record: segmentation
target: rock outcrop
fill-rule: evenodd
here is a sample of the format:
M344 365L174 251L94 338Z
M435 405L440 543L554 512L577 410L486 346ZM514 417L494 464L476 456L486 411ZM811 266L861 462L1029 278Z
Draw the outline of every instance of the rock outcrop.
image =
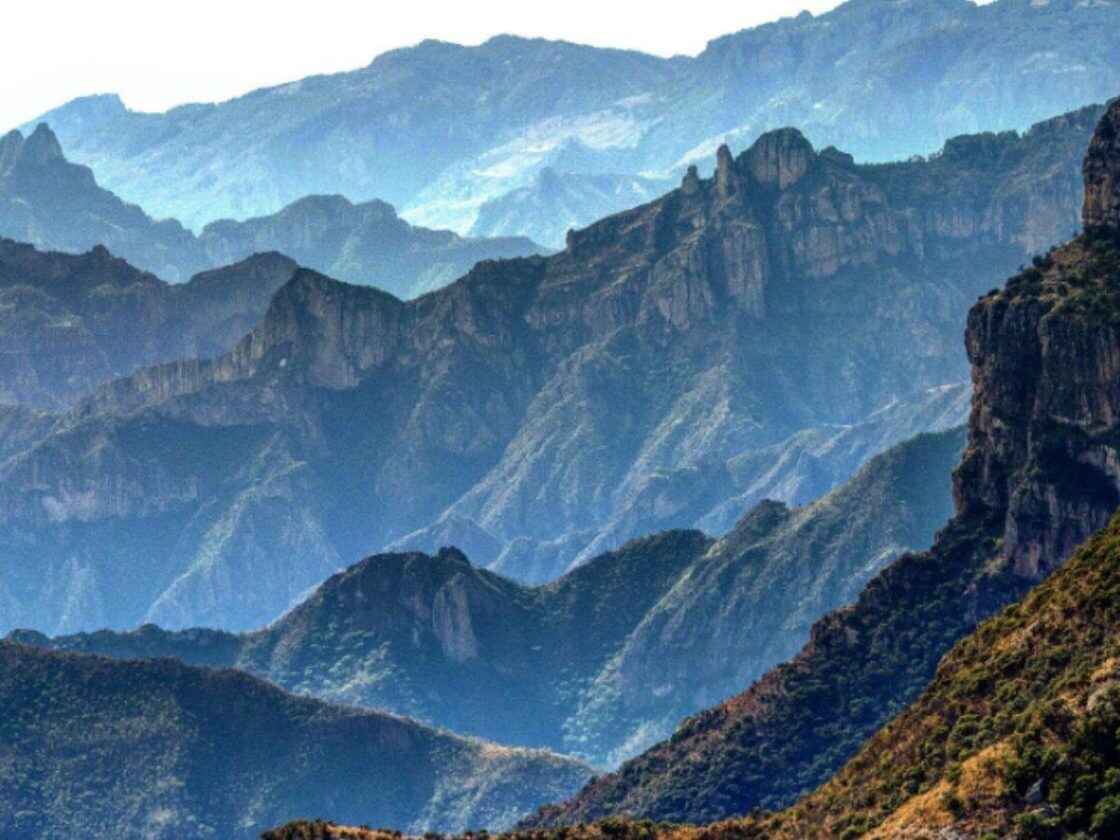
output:
M1120 227L1093 224L1099 201L1086 201L1087 233L1046 256L975 305L969 314L966 341L973 370L974 393L968 447L953 480L956 514L927 553L905 555L870 582L854 605L826 617L813 628L811 641L792 661L770 672L747 691L683 723L671 739L592 784L570 803L540 813L533 824L574 823L620 814L661 820L704 822L787 805L825 780L853 755L863 741L920 693L933 676L941 655L982 620L1012 602L1066 561L1074 548L1107 523L1120 504L1120 413L1117 409L1120 398L1120 298L1115 281L1120 267ZM1091 196L1100 170L1100 154L1120 114L1119 100L1104 117L1092 147L1096 162L1085 167Z
M1083 219L1086 228L1098 228L1113 229L1120 228L1120 117L1110 110L1095 134L1084 163L1085 183L1085 201Z

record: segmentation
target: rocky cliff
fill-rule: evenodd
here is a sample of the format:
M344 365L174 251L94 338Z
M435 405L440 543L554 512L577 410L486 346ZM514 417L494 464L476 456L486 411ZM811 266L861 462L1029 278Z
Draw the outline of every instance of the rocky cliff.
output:
M1084 164L1086 189L1083 218L1086 229L1115 229L1120 227L1120 176L1117 163L1120 159L1120 120L1111 109L1100 124L1092 140Z
M543 587L528 588L472 566L461 552L447 548L433 557L417 554L377 555L331 578L302 603L266 629L238 636L209 630L164 631L150 625L130 633L99 632L51 639L25 631L11 637L26 643L125 658L173 656L195 665L240 667L291 689L329 699L399 712L462 733L576 754L610 767L665 734L676 721L722 697L796 650L806 639L812 622L830 609L849 601L875 572L904 550L928 544L951 506L949 476L964 443L961 429L940 435L920 437L872 460L852 481L820 502L793 511L776 502L759 505L724 539L717 542L694 531L670 532L634 541Z
M268 622L335 569L386 546L434 553L446 542L462 543L476 562L522 580L545 581L642 533L704 525L719 534L764 496L800 505L852 474L873 453L924 430L949 428L961 421L959 389L943 387L967 377L958 335L969 304L1002 272L1022 262L1041 222L1032 208L1049 205L1056 230L1072 229L1080 160L1095 110L1054 120L1025 135L989 135L955 141L937 159L869 168L834 150L817 151L793 129L770 134L736 158L724 149L711 179L692 171L664 198L572 233L567 249L553 257L482 263L453 285L409 302L304 271L279 291L262 323L225 356L147 369L104 388L60 421L49 440L0 464L0 542L18 563L32 612L16 621L54 632L151 620L176 628L204 623L242 630ZM138 577L128 572L154 555L162 558L158 573ZM83 583L78 593L58 583L62 567ZM126 608L119 585L134 593Z
M811 641L792 661L770 672L749 690L682 724L673 737L611 775L597 780L569 804L540 813L537 824L579 822L613 814L702 822L788 804L826 779L855 753L862 741L918 695L933 676L940 657L981 620L1013 601L1067 560L1073 549L1106 523L1120 502L1117 438L1118 388L1120 229L1096 220L1117 161L1099 157L1120 113L1120 101L1103 118L1085 168L1087 233L1053 252L977 303L969 314L966 340L973 371L974 396L966 454L954 478L956 514L927 553L903 556L870 583L853 606L830 615L813 628Z

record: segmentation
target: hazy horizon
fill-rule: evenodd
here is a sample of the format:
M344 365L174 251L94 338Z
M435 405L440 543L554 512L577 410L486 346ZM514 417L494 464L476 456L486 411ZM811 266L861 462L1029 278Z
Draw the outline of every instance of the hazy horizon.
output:
M0 58L4 81L0 107L0 131L17 127L77 97L115 93L133 110L158 113L185 103L225 101L255 89L310 76L358 69L384 52L433 39L474 46L502 34L562 40L594 46L637 50L660 56L695 55L713 38L807 11L818 15L840 5L839 0L765 0L741 6L709 0L691 4L687 18L666 5L656 9L632 1L607 5L579 0L552 9L500 0L463 7L430 2L399 6L388 26L378 20L386 16L376 7L356 13L341 0L323 0L309 15L305 3L225 3L203 0L192 7L192 15L173 20L159 7L135 8L123 0L99 4L32 4L9 10L9 32L20 32ZM68 22L64 30L54 24L62 13Z

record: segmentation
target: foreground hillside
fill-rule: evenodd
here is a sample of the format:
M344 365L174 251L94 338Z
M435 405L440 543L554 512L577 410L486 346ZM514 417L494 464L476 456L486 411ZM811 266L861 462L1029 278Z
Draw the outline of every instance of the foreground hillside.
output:
M565 251L551 257L481 263L458 283L408 302L301 270L277 293L259 326L222 358L162 365L112 383L59 421L48 438L0 463L0 547L16 569L8 581L24 611L9 622L53 633L154 622L172 629L204 625L246 630L270 622L340 567L383 549L435 553L442 545L459 545L474 562L524 582L545 582L642 534L693 527L721 535L764 497L800 505L827 492L877 452L924 431L949 429L963 421L966 368L959 328L975 296L1026 259L1032 242L1072 230L1081 196L1077 164L1099 110L1089 109L1041 124L1026 135L981 135L956 139L934 160L865 167L833 148L818 152L795 130L774 131L736 158L724 147L712 179L693 171L667 196L573 234Z
M1120 394L1115 360L1120 341L1120 204L1115 186L1120 182L1120 105L1117 101L1102 120L1086 157L1085 233L981 300L970 312L966 335L975 389L967 452L953 480L957 513L928 552L903 556L872 581L852 606L833 614L814 626L810 643L790 662L770 672L746 692L685 722L672 738L623 766L618 773L596 779L570 803L542 811L531 824L550 825L591 821L615 815L701 823L744 814L757 807L780 808L821 784L858 750L862 742L919 695L930 680L942 655L981 620L1016 600L1065 561L1075 547L1106 523L1120 503L1117 440Z
M379 56L364 68L263 89L221 104L192 104L159 115L129 111L115 95L75 101L43 117L59 132L65 146L112 190L161 217L174 216L196 230L218 216L240 219L268 214L305 195L343 193L356 202L380 197L402 208L414 223L465 232L483 216L483 205L530 186L547 166L572 175L679 176L690 162L708 166L721 142L746 147L764 132L787 125L800 125L817 145L846 148L862 159L899 160L933 151L954 135L986 129L1023 129L1040 119L1110 97L1120 86L1116 54L1120 15L1114 3L1079 0L1002 0L985 5L962 0L855 0L817 17L807 14L716 38L699 56L667 58L503 35L474 48L430 41ZM589 202L579 228L618 208ZM523 235L539 227L531 212L522 228L503 228Z
M873 737L832 780L782 813L694 828L615 820L554 830L522 830L507 836L523 840L565 837L586 840L657 838L664 840L793 840L860 837L899 840L1018 838L1025 840L1072 837L1111 840L1120 830L1116 775L1120 751L1120 517L1083 546L1066 565L1024 599L985 622L955 646L939 665L933 683L900 715ZM386 833L322 823L295 822L262 835L268 840L379 840Z
M645 825L618 821L567 828L563 832L523 831L510 836L521 838L659 838L665 840L788 840L865 837L871 840L1018 838L1025 840L1074 837L1110 840L1120 833L1117 768L1120 764L1120 516L1076 552L1070 561L1019 603L1004 610L957 644L938 666L935 679L905 711L873 737L833 779L789 809L776 814L696 828ZM263 835L269 840L375 840L386 835L317 823L294 823Z
M1117 770L1120 760L1120 526L1120 519L1084 546L1067 565L1025 599L984 624L954 648L937 669L937 677L913 705L875 736L833 780L789 811L760 825L757 837L841 836L849 828L871 838L915 837L951 828L964 838L987 836L1114 838L1120 830Z
M0 837L254 838L265 828L303 813L336 813L414 832L508 824L540 801L576 787L588 774L582 765L544 753L519 751L439 733L407 720L298 698L241 673L190 668L169 660L123 663L95 657L52 653L0 642Z
M31 243L41 249L77 253L101 246L170 282L183 282L198 273L243 260L259 252L279 251L303 265L350 282L376 286L406 299L443 286L464 274L479 260L526 256L543 250L523 237L465 239L451 232L414 227L398 217L394 207L377 199L355 205L339 195L304 196L272 214L243 221L221 220L211 223L197 236L173 219L156 220L99 185L89 168L68 161L56 136L45 123L25 137L16 130L0 138L0 236Z
M792 654L806 641L812 621L853 599L868 579L901 552L927 545L951 511L949 477L963 446L962 430L920 437L872 460L854 479L822 500L799 511L766 502L743 519L726 539L715 541L695 531L669 532L635 541L576 570L550 585L530 589L474 567L457 551L375 556L331 578L303 603L264 630L239 636L201 629L170 633L148 625L132 633L101 632L50 639L26 631L10 636L24 643L124 658L173 656L195 665L240 667L296 691L409 715L464 734L580 755L598 764L613 765L670 732L682 717L720 700Z

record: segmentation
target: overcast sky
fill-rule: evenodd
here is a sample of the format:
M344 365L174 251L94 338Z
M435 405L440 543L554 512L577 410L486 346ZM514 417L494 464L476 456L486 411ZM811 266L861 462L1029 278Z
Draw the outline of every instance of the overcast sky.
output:
M695 54L713 37L807 10L817 14L839 5L837 0L690 0L681 4L643 0L563 0L547 3L530 0L476 0L469 2L326 0L194 0L174 3L158 0L22 0L5 4L3 37L0 41L0 128L10 128L74 97L94 93L117 92L132 109L158 111L183 102L224 100L264 85L280 83L308 75L364 67L377 53L431 38L475 45L500 32L563 39L590 44L638 49L662 55Z

